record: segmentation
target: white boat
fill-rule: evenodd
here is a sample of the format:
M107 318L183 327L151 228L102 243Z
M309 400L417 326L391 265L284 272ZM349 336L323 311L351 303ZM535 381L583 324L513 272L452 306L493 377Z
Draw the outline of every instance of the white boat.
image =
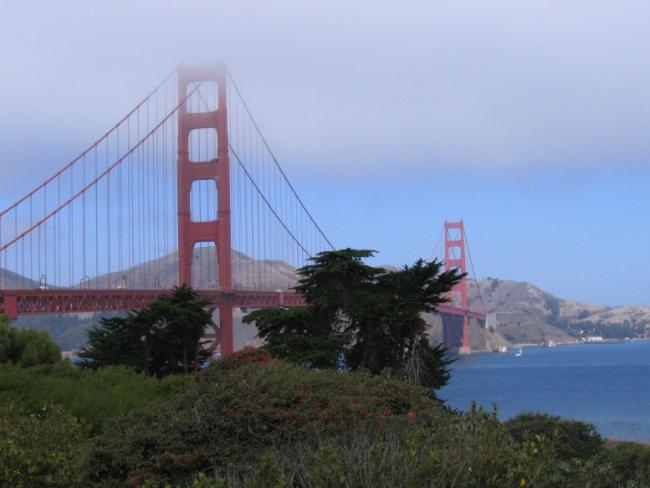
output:
M519 357L523 356L523 351L521 347L520 347L518 351L518 352L515 353L515 357Z

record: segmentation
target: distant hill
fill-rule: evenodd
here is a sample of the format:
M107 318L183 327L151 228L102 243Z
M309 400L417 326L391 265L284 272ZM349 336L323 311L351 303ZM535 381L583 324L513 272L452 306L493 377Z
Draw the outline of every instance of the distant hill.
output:
M143 289L160 288L170 288L177 282L178 264L178 254L175 253L135 266L124 271L92 277L89 281L91 287L106 288L126 287ZM294 268L288 264L280 261L262 260L255 260L241 253L233 251L233 284L236 289L287 290L293 287L296 281ZM47 330L52 338L65 350L77 349L85 345L87 329L98 324L101 317L111 314L83 314L49 315L20 317L15 324L20 327ZM193 279L195 287L217 288L216 276L217 263L213 249L197 248L194 253L195 267ZM235 339L236 346L259 345L259 341L255 337L257 332L254 326L246 325L242 322L243 312L236 310L234 315ZM37 288L40 284L11 272L0 269L0 288ZM159 277L152 283L151 276ZM208 273L208 268L214 271Z
M24 288L29 289L38 287L39 283L4 268L0 268L0 289Z
M548 339L559 341L569 341L589 335L600 335L607 338L645 337L650 330L650 307L636 307L628 306L612 307L584 304L571 300L563 300L528 283L488 278L479 282L479 286L470 286L470 301L475 304L479 303L479 290L488 313L496 314L496 329L509 341L519 343L541 343Z
M610 307L584 304L571 300L563 300L528 283L490 278L470 283L470 300L474 308L480 308L479 291L487 312L494 320L489 322L489 328L482 328L472 321L470 334L473 350L492 350L504 345L527 343L543 343L549 340L568 342L592 335L599 335L606 338L645 337L650 334L650 307L636 307L632 306ZM233 252L233 276L235 287L241 289L288 290L296 283L295 268L281 261L256 260L239 252ZM89 279L92 287L106 288L124 286L134 288L169 288L177 281L178 255L174 253L136 266L124 271ZM77 314L67 318L52 316L21 318L17 324L31 327L46 328L65 350L82 346L85 340L85 330L99 321L99 314ZM39 284L7 270L0 269L0 287L14 288L18 287L37 288ZM237 312L235 319L235 338L238 346L256 343L254 327L241 324L241 313ZM204 270L216 268L214 253L205 248L198 248L193 255L195 260ZM439 317L427 313L426 318L432 342L442 341L442 327ZM195 287L200 283L211 288L217 286L215 272L211 275L195 270ZM150 281L152 274L161 277L155 284ZM398 268L386 265L385 269L392 271Z
M178 271L178 252L160 258L137 265L120 272L102 275L90 279L91 286L101 288L115 288L122 287L136 289L161 288L170 288L177 283ZM295 286L295 269L290 265L284 262L275 260L257 260L233 250L232 259L233 287L237 289L278 290L287 290ZM212 248L195 248L193 256L194 262L193 287L214 288L218 287L216 254ZM156 276L156 281L152 282L151 276Z

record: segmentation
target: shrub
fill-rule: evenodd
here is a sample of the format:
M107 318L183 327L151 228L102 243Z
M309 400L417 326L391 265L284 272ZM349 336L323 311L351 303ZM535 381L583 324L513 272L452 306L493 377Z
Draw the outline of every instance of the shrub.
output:
M650 486L650 446L632 442L624 442L605 449L600 458L600 462L610 464L616 473L620 474L622 481L629 482L635 479L644 484L641 486Z
M531 435L542 435L555 441L557 455L561 458L569 460L574 458L589 459L600 453L603 449L604 441L593 425L579 421L563 419L559 417L540 413L523 413L505 422L505 428L515 439L521 442Z
M430 420L444 413L440 403L432 399L427 389L393 379L332 371L317 372L278 361L255 363L229 370L218 364L209 368L197 390L188 392L167 403L140 410L113 422L95 439L84 464L84 475L89 486L120 486L150 477L156 482L181 482L197 472L219 467L248 465L257 461L265 449L274 446L289 446L313 436L345 431L355 422L365 419L376 419L379 425L395 418L414 423Z
M51 364L60 360L60 348L50 338L46 331L39 331L28 329L18 329L9 325L8 321L5 316L0 316L0 364L5 363L10 363L17 364L23 367L29 367L44 364Z
M144 407L153 403L169 399L180 393L196 387L196 382L189 377L171 376L160 380L153 378L145 378L126 367L108 367L96 371L76 368L66 360L53 365L30 368L21 368L15 365L0 365L0 401L12 401L28 410L34 411L46 405L57 405L70 414L91 424L95 430L100 429L107 420L125 415L135 409Z
M34 413L29 413L20 409L13 403L5 403L0 406L0 478L3 486L10 486L14 488L65 488L73 486L78 473L77 462L83 449L83 443L87 435L87 429L73 417L67 414L57 407L45 407Z
M375 420L354 422L348 429L329 434L315 435L291 445L272 447L258 460L247 466L239 465L233 470L220 470L214 479L225 480L228 487L287 486L318 488L344 487L367 488L414 488L439 486L449 488L486 488L519 487L523 485L544 486L539 483L553 459L548 445L544 440L525 446L515 445L494 416L476 411L463 416L442 413L432 421L423 425L392 418L380 423ZM260 478L266 479L268 484L259 484Z
M211 370L214 371L234 369L240 368L249 364L260 363L267 363L271 360L269 352L265 349L251 347L247 347L239 351L238 351L233 354L222 358L211 365Z

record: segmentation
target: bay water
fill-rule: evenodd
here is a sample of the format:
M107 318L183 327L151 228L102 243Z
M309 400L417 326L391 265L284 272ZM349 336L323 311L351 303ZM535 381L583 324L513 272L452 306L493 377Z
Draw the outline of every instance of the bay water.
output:
M460 357L453 365L450 383L437 394L452 407L467 411L474 400L489 411L496 405L500 419L506 419L523 412L543 412L593 423L603 436L623 440L650 441L650 341L627 341L623 343L562 345L554 348L532 347L523 349L523 355L515 357L516 349L505 354L483 353Z

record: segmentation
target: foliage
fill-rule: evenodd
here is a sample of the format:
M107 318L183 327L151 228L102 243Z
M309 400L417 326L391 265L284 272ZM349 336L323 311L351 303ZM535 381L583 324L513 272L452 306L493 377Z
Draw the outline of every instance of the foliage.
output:
M585 460L594 457L602 451L604 441L593 425L579 421L563 419L559 417L540 413L523 413L505 422L506 429L515 439L521 442L531 435L542 435L550 439L556 439L556 449L560 458L570 460L576 458Z
M501 424L496 415L474 408L466 414L450 411L433 398L428 389L393 378L328 370L316 371L270 358L268 351L249 348L203 369L196 380L180 374L162 379L146 378L126 367L113 367L96 370L74 368L67 362L30 368L9 364L0 366L0 486L47 487L251 488L328 488L332 487L415 488L430 486L481 488L511 487L562 488L569 486L599 488L640 488L650 486L650 447L632 443L602 446L591 425L538 414Z
M342 330L334 331L332 325L325 320L326 315L321 315L311 308L271 308L256 310L244 317L244 323L254 323L258 329L258 336L264 338L266 343L266 348L272 356L285 359L298 364L316 368L332 368L337 366L339 358L347 341L344 337Z
M548 323L553 324L558 320L560 313L560 301L555 297L548 296L544 303L544 308L548 310L549 314L547 318Z
M623 442L604 449L599 459L601 463L611 465L614 472L618 474L624 482L630 482L634 480L645 480L646 486L650 486L650 446L632 442Z
M216 467L245 466L255 462L270 446L291 446L310 437L345 431L354 423L366 419L375 420L380 423L397 418L405 422L422 422L440 415L443 410L439 402L431 399L427 389L389 378L342 373L331 370L317 372L283 362L271 361L254 363L237 368L210 367L204 374L198 389L179 396L173 401L135 412L113 422L94 440L86 458L83 471L87 486L121 486L130 481L149 478L156 482L182 482L193 474Z
M5 363L10 363L17 364L23 367L28 367L43 364L51 364L60 360L60 348L49 337L47 332L28 329L18 329L11 326L5 316L0 315L0 364Z
M321 368L338 366L342 356L347 367L353 370L364 371L374 375L387 373L433 388L439 388L448 382L448 362L443 347L431 347L425 335L425 324L421 313L433 310L435 306L446 301L446 293L463 277L456 269L445 273L440 262L420 260L393 273L365 264L363 260L374 255L374 251L366 250L344 249L335 251L322 252L312 259L312 263L298 270L299 278L296 290L304 296L307 305L305 309L290 309L280 308L255 311L244 318L244 323L256 323L259 337L265 339L269 352L274 356L307 366Z
M37 411L46 405L55 405L70 414L89 423L95 430L99 430L110 419L123 416L135 409L166 400L196 387L195 381L190 378L178 376L172 376L159 380L143 377L127 367L107 367L96 371L76 368L65 360L55 365L24 369L14 365L0 365L0 402L12 402L28 411Z
M234 352L233 354L221 357L219 360L213 363L207 372L214 377L216 372L214 371L235 369L243 367L250 364L261 363L267 363L271 361L270 353L267 350L253 347L247 347L239 351Z
M348 429L310 437L289 446L275 446L269 449L252 465L237 465L234 470L217 469L215 480L226 480L222 486L253 487L260 472L265 473L270 484L261 486L287 486L321 488L340 486L366 488L418 488L426 486L440 486L448 488L499 488L531 486L545 488L572 486L610 487L611 470L609 466L594 470L595 463L564 466L555 455L553 442L543 436L535 436L521 444L514 442L494 415L475 409L466 415L455 415L442 411L435 417L424 423L410 422L397 418L386 419L380 423L374 420L352 423ZM595 480L597 484L581 483Z
M614 464L600 457L585 459L564 459L558 456L556 440L540 435L532 435L521 443L513 441L495 415L474 409L467 414L456 416L444 412L425 424L405 422L397 418L388 419L381 423L372 420L354 423L346 430L307 438L294 444L270 447L253 464L239 464L228 469L215 469L212 478L200 477L210 487L254 487L263 486L325 488L342 486L364 488L418 488L426 486L439 486L449 488L512 488L519 487L556 488L577 487L600 488L644 488L650 485L650 477L637 471L626 473ZM635 453L646 446L635 444L629 447ZM266 483L258 483L261 477Z
M399 271L379 275L371 291L371 298L361 310L355 340L346 356L346 362L354 369L366 370L373 374L378 374L386 370L421 384L436 388L444 386L449 379L448 370L449 361L445 359L444 350L441 346L432 349L425 335L425 323L422 317L422 312L434 310L435 306L446 301L445 294L463 277L455 271L442 272L442 263L435 261L429 263L419 259L413 266L405 266Z
M81 349L86 344L87 336L87 330L93 326L99 325L101 317L100 314L93 314L89 316L84 315L80 316L68 314L55 315L20 316L12 323L16 328L23 329L27 328L47 331L51 339L59 345L62 350L69 351ZM109 314L105 312L102 315L120 316L124 314L117 312Z
M131 313L126 317L114 317L103 319L100 326L90 329L88 333L88 346L80 352L83 366L97 369L109 365L125 365L145 374L160 377L173 373L196 371L209 355L201 347L201 339L207 326L213 322L208 310L209 302L200 298L198 294L187 286L173 287L172 294L158 298L138 312Z
M3 486L18 488L65 488L73 486L77 473L77 461L83 449L83 442L88 434L86 428L74 418L56 407L44 407L32 413L22 411L13 403L0 404L0 480Z
M475 412L461 418L443 414L427 425L414 425L404 422L390 422L382 429L371 423L358 424L348 431L300 445L288 456L276 455L277 463L283 467L285 477L300 480L299 486L321 487L338 486L373 487L410 487L433 486L458 487L490 487L515 486L523 476L527 476L525 463L515 458L515 447L494 418L484 413Z

